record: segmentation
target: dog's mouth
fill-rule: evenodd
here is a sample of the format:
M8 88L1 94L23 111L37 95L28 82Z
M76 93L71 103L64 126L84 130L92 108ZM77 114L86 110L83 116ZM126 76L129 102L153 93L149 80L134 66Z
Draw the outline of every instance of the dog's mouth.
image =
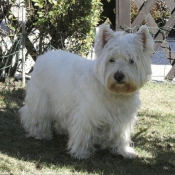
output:
M111 91L115 92L116 93L129 94L137 90L138 89L134 86L133 86L130 84L123 81L124 82L114 82L116 83L112 82L114 83L108 85L108 89Z
M116 84L122 85L126 83L123 81L118 82L120 81L116 81Z

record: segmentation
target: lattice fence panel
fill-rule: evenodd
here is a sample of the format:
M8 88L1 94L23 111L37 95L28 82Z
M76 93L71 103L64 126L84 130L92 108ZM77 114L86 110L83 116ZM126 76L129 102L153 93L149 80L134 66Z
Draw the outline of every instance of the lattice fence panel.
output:
M139 12L135 19L134 20L130 26L136 30L137 30L141 24L145 23L150 27L150 31L151 31L154 37L155 43L155 51L159 48L157 47L161 47L165 54L167 58L168 59L169 59L172 66L172 68L167 75L166 78L171 79L173 79L175 75L175 53L172 51L170 46L166 39L167 38L169 33L175 26L175 1L173 0L165 0L164 2L167 7L168 8L170 13L170 17L163 26L159 27L155 21L152 15L151 16L151 11L156 3L157 2L159 2L159 0L146 0L148 1L140 0L134 0L135 5L136 5L139 10ZM167 51L169 48L169 52Z

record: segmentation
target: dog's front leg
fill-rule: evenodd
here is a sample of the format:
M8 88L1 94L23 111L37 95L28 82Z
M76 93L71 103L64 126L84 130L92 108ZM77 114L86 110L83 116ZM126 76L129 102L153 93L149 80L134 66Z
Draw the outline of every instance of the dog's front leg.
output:
M85 159L90 157L93 153L95 149L94 150L93 143L92 130L92 126L89 120L88 121L88 117L84 116L84 114L81 115L76 113L72 118L71 116L71 120L68 131L69 133L68 149L70 150L69 153L74 157L80 159Z
M116 133L116 137L114 142L113 143L115 144L112 144L112 151L115 155L116 153L122 155L123 157L130 158L135 158L137 156L135 151L131 144L132 142L130 138L131 133L131 129L132 130L130 125L124 127L122 127L119 134ZM112 133L113 132L114 132L119 129L113 129ZM116 125L115 127L117 127Z

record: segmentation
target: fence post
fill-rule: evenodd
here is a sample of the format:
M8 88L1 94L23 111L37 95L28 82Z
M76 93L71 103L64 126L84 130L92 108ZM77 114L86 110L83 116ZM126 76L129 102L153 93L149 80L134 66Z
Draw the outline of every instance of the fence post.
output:
M131 22L131 0L116 0L116 30L128 30L126 31L130 32Z
M23 5L22 7L22 85L24 88L25 84L25 9Z

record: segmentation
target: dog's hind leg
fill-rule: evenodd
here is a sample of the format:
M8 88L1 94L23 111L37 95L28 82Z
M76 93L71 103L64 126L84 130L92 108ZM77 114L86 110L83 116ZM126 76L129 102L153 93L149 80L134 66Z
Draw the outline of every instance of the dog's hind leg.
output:
M28 84L27 89L26 93L27 92L25 100L25 106L24 106L19 110L21 122L25 130L27 131L28 135L29 136L34 137L37 139L50 139L52 138L51 125L51 120L49 115L50 113L50 109L48 105L48 99L44 92L35 86L34 83L33 83L29 81Z

